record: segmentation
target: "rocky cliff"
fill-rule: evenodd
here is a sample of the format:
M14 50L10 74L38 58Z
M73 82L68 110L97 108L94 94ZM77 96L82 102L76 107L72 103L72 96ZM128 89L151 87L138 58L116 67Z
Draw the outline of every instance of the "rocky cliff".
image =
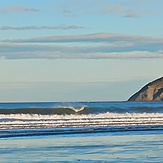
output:
M163 77L162 77L158 79L149 83L146 85L136 93L129 98L128 101L163 101Z

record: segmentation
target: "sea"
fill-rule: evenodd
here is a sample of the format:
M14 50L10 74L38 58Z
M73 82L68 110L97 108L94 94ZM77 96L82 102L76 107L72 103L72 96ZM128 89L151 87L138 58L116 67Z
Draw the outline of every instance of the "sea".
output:
M152 162L159 163L163 162L163 102L125 102L120 102L30 102L8 103L0 103L0 162L3 163L70 163L76 162L87 163L104 163L109 162L132 163Z

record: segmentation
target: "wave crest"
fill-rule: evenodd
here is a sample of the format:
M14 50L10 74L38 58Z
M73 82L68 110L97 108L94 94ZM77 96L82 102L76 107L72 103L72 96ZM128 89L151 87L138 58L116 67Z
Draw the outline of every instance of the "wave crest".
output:
M29 108L13 109L0 109L0 114L34 114L47 115L51 115L55 114L59 115L72 114L89 114L89 108L88 108L84 106L80 107L64 106L60 106L56 108Z

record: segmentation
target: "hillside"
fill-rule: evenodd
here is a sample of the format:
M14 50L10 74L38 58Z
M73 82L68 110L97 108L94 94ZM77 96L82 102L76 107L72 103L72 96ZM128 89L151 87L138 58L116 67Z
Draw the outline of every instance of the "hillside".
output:
M129 98L128 101L163 101L163 77L160 78L155 80L151 82L146 85L141 89Z

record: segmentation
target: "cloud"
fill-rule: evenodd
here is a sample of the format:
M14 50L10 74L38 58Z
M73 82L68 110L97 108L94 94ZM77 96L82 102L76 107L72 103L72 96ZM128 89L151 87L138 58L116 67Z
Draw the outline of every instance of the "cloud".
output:
M154 52L142 51L122 52L117 52L107 53L103 52L89 53L80 53L76 54L68 53L61 53L56 51L54 52L27 52L23 51L25 52L9 52L1 54L0 52L0 56L1 58L10 59L151 59L158 58L163 59L163 52Z
M2 40L0 46L0 57L8 59L44 59L61 59L65 58L67 59L78 58L82 59L86 58L91 59L89 58L96 59L109 58L107 59L114 58L114 59L123 58L163 58L163 38L151 37L140 36L120 34L106 33L94 33L92 34L76 35L56 36L44 37L27 39L7 40Z
M39 10L38 9L25 6L18 5L16 6L10 6L4 7L0 7L0 12L6 12L9 13L7 12L15 13L19 13L34 12L39 12Z
M139 49L138 50L137 45L124 43L112 43L114 44L106 45L99 45L101 44L80 46L79 45L73 46L68 46L60 45L62 46L52 45L46 45L24 44L0 44L0 56L1 58L12 59L114 59L119 59L124 58L122 59L131 58L129 59L138 58L163 58L163 50L160 50L162 46L153 49L143 48L143 47ZM151 46L150 44L149 47Z
M1 25L0 30L74 30L78 29L82 29L86 28L82 26L72 25L68 26L62 25L58 26L23 26L19 27L7 26L2 26Z
M101 12L105 14L112 15L120 15L127 18L137 18L150 13L152 12L144 8L137 6L136 8L136 5L130 5L123 3L114 3L116 4L104 5L104 3L102 9L101 7Z
M57 36L52 36L42 37L27 39L17 39L9 40L11 39L3 40L0 42L17 43L62 43L79 42L94 42L92 43L99 42L106 42L110 43L111 42L122 41L147 43L163 43L163 39L162 38L148 37L142 36L128 35L122 34L104 33L95 33L91 34L75 35Z
M156 52L140 51L132 51L130 52L120 52L104 53L94 53L93 57L96 58L101 59L99 58L104 59L146 59L159 58L163 58L163 50L161 53L160 51ZM90 53L89 55L91 55Z
M57 7L61 9L61 14L62 12L63 16L71 16L88 15L103 14L107 15L120 16L127 18L136 18L141 17L145 15L148 15L158 11L152 11L146 6L150 4L149 3L148 1L143 1L135 0L131 1L131 0L118 1L114 1L102 0L104 1L98 0L81 0L83 1L77 0L79 1L73 0L68 0L70 1L57 2L55 3L55 7ZM89 6L91 7L86 7Z
M64 9L62 12L62 15L65 16L72 17L77 16L72 12L74 11Z

